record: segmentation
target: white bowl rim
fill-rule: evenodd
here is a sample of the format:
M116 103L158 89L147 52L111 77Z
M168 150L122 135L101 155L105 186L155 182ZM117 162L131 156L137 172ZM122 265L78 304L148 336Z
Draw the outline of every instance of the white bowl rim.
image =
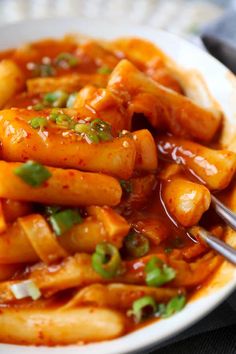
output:
M177 47L179 51L187 52L197 56L201 60L207 64L209 70L211 66L216 69L216 81L220 78L223 82L223 86L226 87L226 93L232 90L235 94L236 90L226 78L229 71L219 62L208 54L192 44L173 34L158 30L150 27L131 25L124 23L117 24L94 19L70 17L71 18L57 18L35 19L20 21L13 24L0 25L1 30L0 49L14 47L21 43L39 39L45 37L59 37L66 33L80 33L95 37L109 39L124 36L135 36L149 39L162 48L165 47L165 52L171 57L172 48L168 48L166 42ZM181 312L170 318L147 326L139 330L120 338L110 341L80 346L73 345L66 347L45 347L23 346L4 344L0 344L0 353L22 354L26 352L32 354L36 351L40 354L62 354L65 352L69 354L94 354L100 352L103 354L121 354L136 353L157 345L182 331L205 316L227 298L236 287L236 271L231 281L220 288L213 294L207 295L188 304ZM236 117L236 110L232 112L223 104L224 110L231 121ZM213 77L207 82L211 92L215 81ZM216 92L213 96L222 104L220 92ZM196 62L193 67L199 69L200 64ZM191 68L186 61L182 67L186 65ZM204 64L201 69L204 75Z

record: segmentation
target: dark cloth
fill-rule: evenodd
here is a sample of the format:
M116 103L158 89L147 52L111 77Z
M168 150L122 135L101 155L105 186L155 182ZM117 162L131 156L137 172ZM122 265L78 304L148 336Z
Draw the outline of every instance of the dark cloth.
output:
M182 333L162 343L154 349L144 353L163 354L218 354L236 354L236 292L230 296L228 300L221 305L206 317L193 326Z
M215 22L207 26L203 31L201 37L204 44L208 51L219 60L224 64L232 71L236 74L236 11L230 10L221 18Z
M222 329L219 329L194 336L185 340L180 341L167 347L166 347L149 353L158 354L219 354L236 354L236 324Z

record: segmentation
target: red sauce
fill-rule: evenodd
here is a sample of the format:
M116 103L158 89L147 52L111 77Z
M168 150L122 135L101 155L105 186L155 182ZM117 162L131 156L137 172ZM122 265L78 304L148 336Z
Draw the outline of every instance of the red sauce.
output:
M176 268L176 278L162 286L185 294L188 301L200 287L204 287L222 261L204 245L189 236L184 226L168 211L163 191L172 180L173 176L184 179L188 182L199 183L195 176L182 166L175 174L165 178L161 177L163 171L167 171L169 164L160 153L157 171L141 171L135 170L129 181L132 187L130 192L123 190L123 196L120 204L113 209L123 217L137 234L142 234L149 240L150 248L146 254L136 259L131 257L124 249L124 242L120 251L122 256L123 266L121 273L114 281L134 284L138 286L145 285L145 267L148 261L155 255L170 267ZM79 44L71 38L62 40L49 39L27 45L21 48L10 50L0 53L0 60L5 59L13 60L20 68L24 74L27 86L31 78L36 78L32 68L38 65L50 65L54 73L48 77L54 79L68 75L88 75L88 85L93 85L96 92L98 85L94 75L102 76L105 90L111 72L121 58L127 58L151 78L165 86L178 92L178 96L184 97L182 87L170 72L162 56L160 62L153 60L142 62L142 52L139 58L134 56L132 61L132 50L138 49L130 47L131 52L122 52L121 47L117 50L112 43L105 48L94 42ZM58 126L54 121L50 121L49 115L55 107L45 104L45 92L29 92L26 86L7 101L4 109L15 107L15 117L4 121L8 128L14 130L14 123L27 127L33 117L46 118L47 126L43 132L47 134L42 139L40 130L38 134L47 146L55 136L61 139L58 151L62 150L65 138L72 142L82 140L83 136L78 138L73 129ZM126 119L127 112L130 108L130 103L133 99L139 108L138 98L132 98L140 88L138 84L132 94L122 93L122 88L116 92L112 92L117 98L106 96L105 104L95 100L93 94L86 96L82 105L78 108L68 109L63 105L59 107L60 113L67 115L75 124L88 117L92 120L98 117L107 121L111 118L116 123L120 116ZM71 300L79 288L87 285L85 276L84 282L77 287L69 285L64 289L52 284L50 289L42 289L43 297L35 302L28 299L17 301L2 302L2 313L5 307L13 307L18 311L27 308L44 308L57 309ZM42 280L45 271L45 278L64 269L66 260L61 263L53 265L47 269L47 265L35 265L27 261L27 268L21 269L11 279L18 280L26 279L33 274L41 275L37 279ZM220 237L223 237L225 225L210 207L200 219L199 224L209 230L214 230L221 225ZM159 139L151 117L145 116L145 112L136 111L145 119L136 118L136 126L140 129L145 128L150 129L155 138ZM62 53L68 53L77 59L77 64L70 66L57 65L56 58ZM215 267L204 276L199 275L199 282L195 279L201 271L201 259L206 265L216 258L220 260ZM132 317L126 317L126 333L160 318L155 318L137 325ZM45 338L45 333L39 330L37 344L51 345L55 343ZM45 217L44 206L35 203L30 206L30 213L42 213ZM69 187L70 182L69 178L75 178L75 172L71 170L68 173L68 180L63 181L62 189L66 191ZM26 147L18 161L28 160L29 156L26 142ZM135 160L138 165L147 162L141 155ZM33 138L31 133L25 128L27 132L24 142ZM88 214L83 205L79 206L85 218ZM63 238L57 237L57 243L64 248ZM128 309L118 306L119 311L126 315ZM63 161L69 166L70 158L65 154ZM176 204L176 197L174 194L169 200L171 204ZM86 165L83 160L78 156L77 160L80 166ZM33 106L43 104L43 109L36 110ZM37 142L31 149L36 152L38 148ZM158 111L159 114L167 114L163 108ZM49 187L49 182L44 182L45 191ZM139 290L140 298L147 293ZM191 283L191 271L195 280ZM116 309L117 305L110 305L111 308ZM144 102L153 102L146 98ZM149 112L154 107L147 107ZM56 150L50 152L56 155ZM80 90L79 85L75 92ZM23 215L19 210L19 216ZM133 294L135 300L135 290ZM129 79L128 75L125 80Z

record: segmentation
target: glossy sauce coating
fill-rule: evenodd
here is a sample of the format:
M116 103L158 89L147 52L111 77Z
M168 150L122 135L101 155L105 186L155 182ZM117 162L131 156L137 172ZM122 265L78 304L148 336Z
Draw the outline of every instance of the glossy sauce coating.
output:
M0 115L0 135L1 145L0 180L1 215L0 220L0 324L5 323L4 332L0 336L0 341L8 343L46 345L66 345L81 342L85 343L116 338L164 316L160 311L161 307L166 311L171 300L181 297L188 301L198 288L203 287L222 262L221 258L197 240L189 237L186 229L199 223L220 238L224 237L225 226L210 208L210 191L223 190L229 186L236 169L236 154L227 150L215 150L209 147L221 128L222 113L206 109L185 95L185 89L176 78L165 55L152 44L138 38L120 39L110 42L84 41L68 36L60 40L48 39L0 53L0 60L8 59L16 65L23 78L23 85L13 86L8 98L2 103ZM14 171L29 160L33 160L43 165L51 174L50 178L35 188L18 177ZM106 243L115 247L119 267L115 274L107 277L94 266L94 255L101 258L96 246ZM81 219L60 234L51 221L55 214L69 210L80 214ZM33 282L41 295L34 302L29 296L17 301L13 288L25 281ZM146 296L151 297L157 307L153 317L149 316L150 307L144 309L141 321L134 315L134 303ZM159 263L153 267L160 273L167 270L169 278L158 284L148 283L148 266L155 257ZM11 333L11 328L17 329L22 320L28 326L26 332ZM111 254L104 254L103 263L108 265L114 254L114 248ZM55 206L59 211L51 211ZM79 326L74 332L74 324Z

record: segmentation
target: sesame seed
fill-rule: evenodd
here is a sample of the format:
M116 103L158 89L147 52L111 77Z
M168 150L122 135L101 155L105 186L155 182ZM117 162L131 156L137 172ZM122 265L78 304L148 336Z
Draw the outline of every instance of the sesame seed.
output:
M51 59L48 57L46 56L42 58L42 63L45 64L50 64L51 63Z
M127 134L128 133L130 132L127 130L122 130L121 133L123 135Z
M122 147L128 148L129 146L129 145L128 141L124 141L122 145L124 146Z
M71 134L69 133L71 132L65 131L67 132L62 132L62 136L65 137L66 137Z
M29 70L33 70L35 67L35 63L31 62L29 62L26 64L26 68Z
M84 137L86 141L88 144L92 144L91 140L86 136L88 135L84 135Z

